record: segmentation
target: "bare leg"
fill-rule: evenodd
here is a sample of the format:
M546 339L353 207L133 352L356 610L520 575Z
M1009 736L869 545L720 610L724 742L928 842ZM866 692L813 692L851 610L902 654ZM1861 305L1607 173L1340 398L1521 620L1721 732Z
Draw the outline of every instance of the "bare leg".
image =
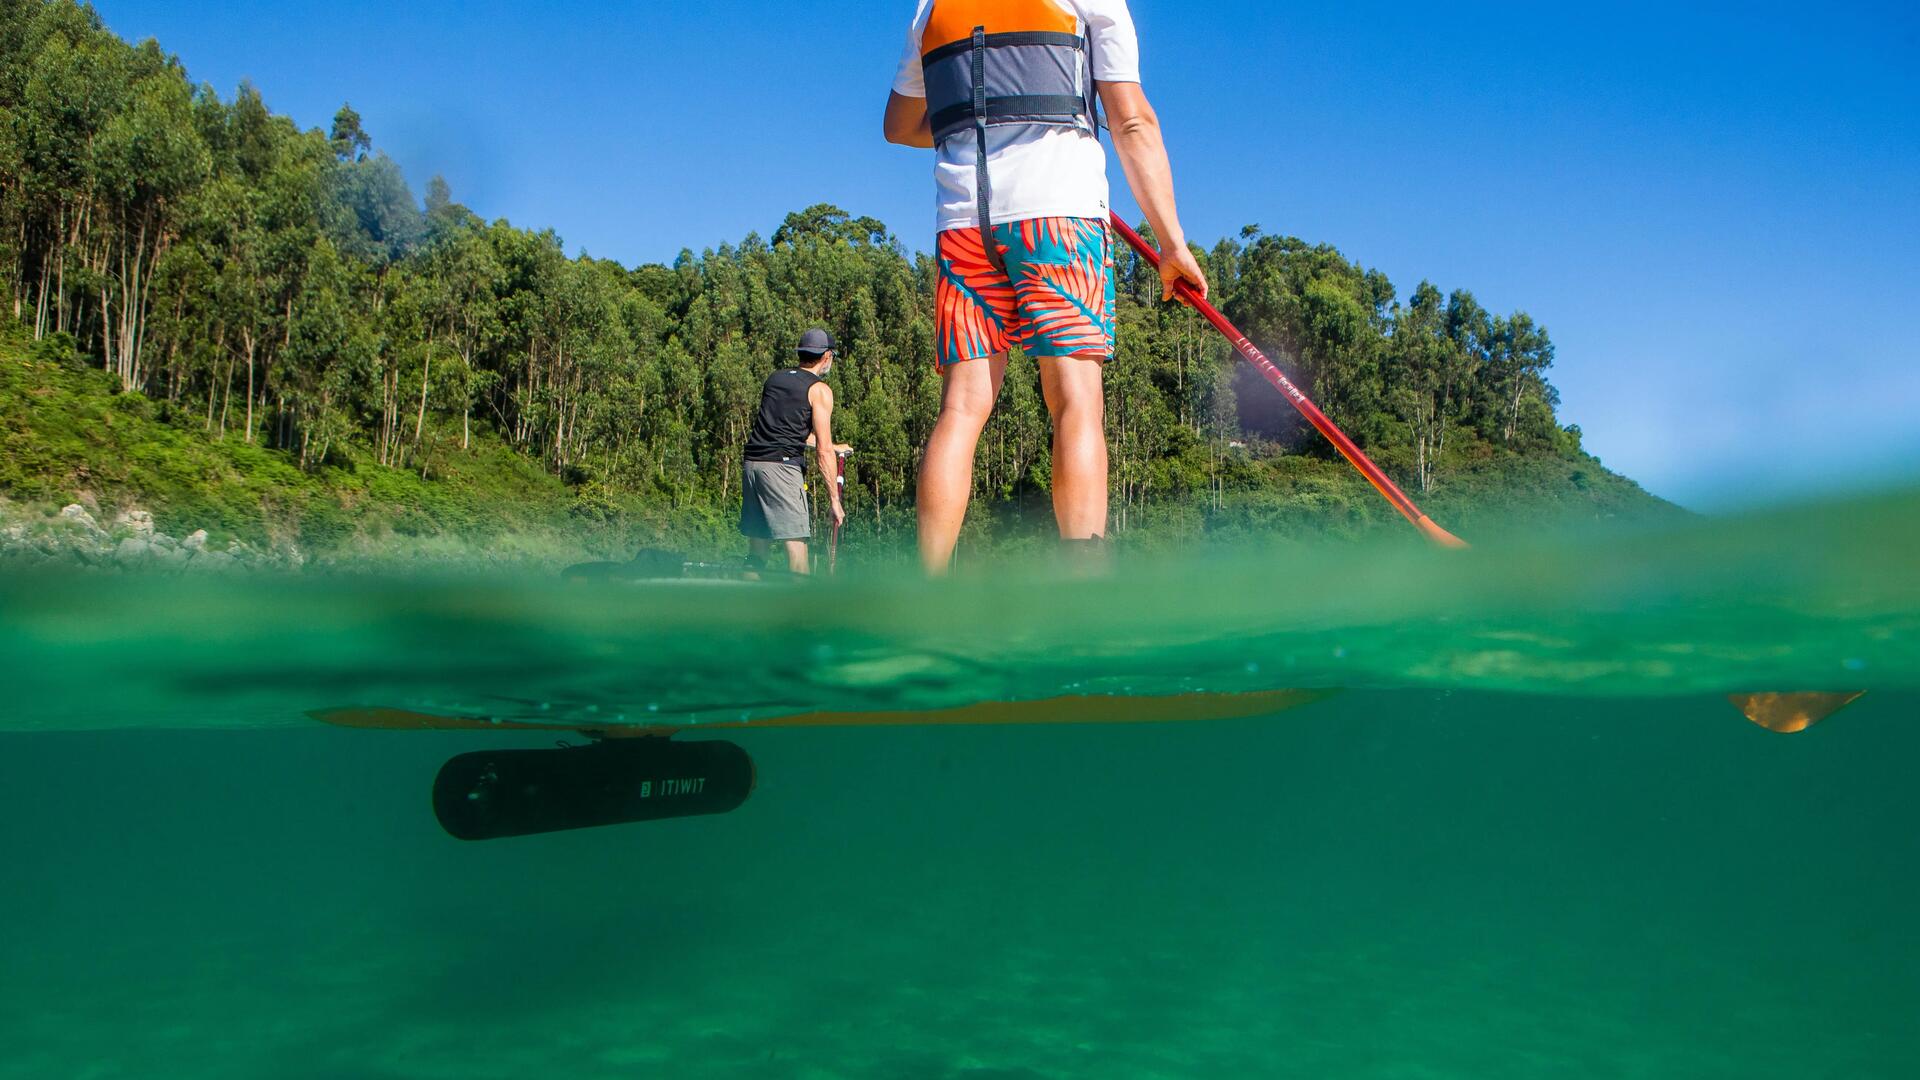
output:
M941 410L922 461L917 493L919 545L923 567L929 575L940 576L947 573L969 502L977 442L1001 388L1007 365L1007 354L1003 352L988 358L964 361L949 366L945 373Z
M765 539L749 538L750 560L755 567L763 567L770 551L772 542Z
M1106 536L1108 513L1108 449L1104 428L1104 404L1101 363L1097 358L1080 356L1063 358L1044 358L1039 361L1042 389L1053 423L1053 501L1061 538L1069 540L1082 540Z
M805 540L789 540L783 542L790 572L799 575L810 575L809 558L810 554L809 543Z

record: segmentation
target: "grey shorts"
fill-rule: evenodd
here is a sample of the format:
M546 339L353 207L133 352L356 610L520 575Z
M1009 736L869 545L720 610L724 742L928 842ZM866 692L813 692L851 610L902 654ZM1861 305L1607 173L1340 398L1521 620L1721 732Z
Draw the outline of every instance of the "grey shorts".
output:
M744 463L743 502L739 529L748 538L775 541L804 540L811 537L811 519L803 468L796 464L748 461Z

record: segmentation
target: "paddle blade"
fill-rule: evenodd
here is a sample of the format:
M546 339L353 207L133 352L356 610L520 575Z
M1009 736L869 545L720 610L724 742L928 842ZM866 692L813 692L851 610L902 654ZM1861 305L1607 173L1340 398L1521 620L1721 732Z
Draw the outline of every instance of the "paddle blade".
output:
M1781 733L1798 733L1806 730L1863 696L1864 691L1833 693L1769 693L1729 695L1729 700L1752 722L1770 731Z
M1413 522L1417 529L1432 542L1443 547L1453 549L1464 549L1470 547L1468 543L1441 527L1430 518L1423 514Z

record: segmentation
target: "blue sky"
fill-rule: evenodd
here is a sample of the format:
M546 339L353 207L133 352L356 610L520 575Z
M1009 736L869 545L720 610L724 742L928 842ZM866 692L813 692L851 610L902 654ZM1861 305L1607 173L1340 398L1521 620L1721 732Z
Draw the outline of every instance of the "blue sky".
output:
M1404 296L1421 279L1472 290L1490 309L1530 311L1555 337L1564 419L1582 425L1591 451L1660 494L1709 509L1920 475L1920 345L1915 341L1920 245L1920 8L1910 3L1528 4L1136 0L1146 90L1164 117L1188 233L1206 244L1247 224L1335 244L1357 262L1387 271ZM224 96L250 78L275 109L318 127L347 99L421 192L437 172L480 214L558 230L571 248L633 263L774 229L786 212L825 200L887 221L912 247L930 246L931 186L926 158L879 141L878 116L913 6L910 1L728 4L364 2L205 5L166 0L100 0L106 23L127 38L156 37Z

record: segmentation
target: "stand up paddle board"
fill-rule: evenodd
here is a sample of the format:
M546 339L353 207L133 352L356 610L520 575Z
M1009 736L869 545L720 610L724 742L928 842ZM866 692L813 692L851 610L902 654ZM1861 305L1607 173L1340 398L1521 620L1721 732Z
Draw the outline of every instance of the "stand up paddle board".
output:
M435 781L432 800L437 820L450 835L463 840L486 840L733 811L745 802L757 782L753 762L741 747L722 741L675 741L675 736L696 732L791 728L1168 723L1246 718L1276 714L1321 700L1335 691L1290 689L1261 692L1144 697L1091 695L1019 702L982 702L950 709L883 712L811 712L723 721L641 725L602 722L596 715L557 719L538 710L515 715L360 706L315 710L310 716L337 727L398 731L496 731L586 735L590 743L553 749L483 751L459 755L443 765ZM1859 697L1860 693L1731 695L1731 702L1756 724L1772 732L1802 732Z
M410 731L498 731L584 734L591 743L550 749L481 751L459 755L444 764L434 782L432 804L443 830L461 840L488 840L602 826L731 812L746 801L757 779L752 761L742 748L722 740L678 741L673 737L693 732L771 728L1044 724L1145 723L1235 719L1273 714L1321 700L1331 691L1281 690L1240 694L1194 694L1169 697L1084 696L1025 702L984 702L947 710L884 712L815 712L708 723L630 725L528 715L495 715L357 706L313 711L311 717L341 728Z

